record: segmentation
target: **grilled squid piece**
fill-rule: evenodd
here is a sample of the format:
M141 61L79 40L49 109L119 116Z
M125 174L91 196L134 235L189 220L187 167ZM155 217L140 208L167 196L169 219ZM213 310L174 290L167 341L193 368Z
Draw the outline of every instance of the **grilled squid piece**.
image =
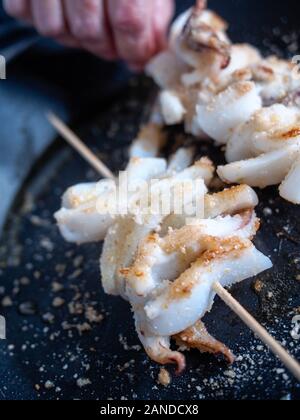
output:
M191 165L194 159L195 151L194 147L190 147L188 148L181 148L176 151L170 158L168 164L168 173L176 173L180 172L184 170Z
M255 81L259 87L261 96L265 106L270 106L277 103L284 103L285 105L292 106L299 105L296 100L300 89L300 83L298 78L294 76L295 65L289 60L283 60L273 56L271 56L266 59L261 61L254 66L252 68L253 81Z
M258 204L258 199L257 195L253 189L246 185L239 185L214 194L206 194L204 198L204 217L208 219L213 219L219 216L234 215L250 209L254 209ZM185 226L186 222L186 218L179 215L170 214L163 222L160 229L160 236L163 237L169 233L169 228L177 230Z
M235 44L231 46L230 59L230 63L227 68L221 70L214 81L218 85L222 88L224 86L225 88L227 83L228 84L236 79L242 78L243 79L248 78L246 73L246 71L249 66L253 66L260 62L261 58L261 55L257 49L252 46L248 44Z
M213 13L208 11L204 11L203 5L197 4L192 13L183 30L182 37L183 45L190 49L191 51L200 52L213 52L221 57L221 69L226 68L230 62L231 45L225 34L227 27L227 23Z
M163 272L164 277L168 274L168 278L174 278L180 274L195 253L201 249L201 244L197 244L197 238L207 235L215 235L217 230L219 236L226 236L238 231L239 236L249 238L255 235L258 225L258 221L253 213L247 211L232 218L224 218L203 221L193 226L186 226L186 217L182 215L171 215L164 218L157 216L147 219L147 223L139 224L131 217L118 218L110 229L104 243L103 253L101 258L102 278L104 288L107 293L115 295L120 294L127 299L124 282L134 272L142 273L148 271L144 266L144 271L140 268L144 264L155 264L155 257L165 256L161 268L168 270ZM258 200L256 193L248 186L239 186L213 195L206 195L204 199L205 218L216 218L217 216L234 214L256 207ZM196 247L189 257L182 258L182 248L184 244L183 240L190 237L195 239L191 242ZM178 254L165 255L160 246L171 242L177 243L180 256L178 267ZM159 235L153 234L160 222ZM135 257L134 266L140 266L136 269L132 268L128 270L132 265ZM138 275L137 283L141 286L143 285ZM175 229L174 233L170 234L168 229ZM193 245L189 245L188 249L193 249ZM121 243L118 238L125 238ZM160 238L166 236L165 240ZM179 243L175 241L180 238Z
M268 108L264 108L255 115L251 124L254 129L253 135L252 146L253 154L257 155L279 149L285 146L293 144L300 144L300 112L295 108L288 108L281 104L277 104Z
M187 329L174 337L177 345L182 348L192 349L196 349L203 353L210 353L216 355L223 355L229 364L231 365L235 362L235 358L230 349L210 335L207 330L205 325L202 321L198 321L195 325Z
M195 137L200 140L209 140L208 136L202 129L197 117L197 112L196 108L199 100L199 89L193 87L184 87L177 91L180 96L183 105L186 111L184 115L183 124L184 122L184 128L186 133L191 134Z
M211 309L215 295L212 288L214 282L219 281L224 287L229 286L256 275L272 267L270 260L256 249L252 243L248 240L243 240L239 238L231 238L224 240L220 240L212 239L207 245L207 251L187 270L176 280L165 288L160 295L151 300L145 307L145 310L148 321L147 326L149 332L157 335L168 336L176 335L190 326L195 324L197 320L202 319L206 312Z
M250 82L238 82L231 85L224 91L215 96L208 96L208 98L202 95L197 108L197 115L199 123L204 132L216 141L217 144L226 144L231 136L234 129L241 124L248 121L255 112L262 107L262 102L256 87L254 83Z
M168 50L153 60L152 71L153 77L161 88L160 102L163 119L166 125L183 124L186 132L202 140L212 138L217 145L226 145L226 160L229 164L218 169L219 176L226 182L243 183L263 188L283 182L291 170L292 179L295 171L291 157L297 160L298 154L296 147L300 147L300 79L296 77L294 63L271 56L264 59L257 49L247 44L232 44L226 35L227 23L214 13L206 9L206 1L198 0L195 6L177 18L171 27ZM289 196L290 184L287 189L285 181L280 188L283 196ZM298 202L294 191L290 201ZM168 72L165 71L167 65L175 67Z
M252 74L249 70L249 78L247 78L247 71L243 68L259 60L259 53L253 48L245 44L241 45L236 45L232 47L231 57L232 57L230 65L225 69L219 71L218 75L212 76L205 80L202 74L197 70L182 76L182 83L184 87L180 92L180 97L183 105L186 111L185 115L183 116L185 125L185 131L200 139L209 139L208 133L204 131L202 124L202 120L199 116L198 105L202 103L200 98L204 98L204 104L209 102L219 93L223 91L231 85L237 82L249 82Z
M97 183L82 184L69 188L62 198L62 208L55 215L60 231L66 241L79 244L102 241L105 237L109 228L114 223L114 218L118 213L118 208L115 207L117 184L112 180L102 180ZM151 158L146 159L132 158L129 163L127 169L127 179L129 188L133 195L135 190L134 186L136 182L145 181L161 176L167 170L167 163L165 159Z
M177 366L176 374L180 374L185 371L186 365L186 361L184 355L177 351L172 351L170 348L170 338L166 337L159 337L155 336L151 337L143 336L139 333L140 340L143 345L146 352L150 359L155 362L162 365L173 364Z
M221 90L224 89L234 82L241 81L251 81L253 74L251 71L251 67L257 64L262 59L259 51L250 45L246 44L236 44L231 46L230 57L230 63L226 68L215 70L215 62L212 56L206 58L204 65L198 69L183 73L181 76L181 82L186 88L194 86L199 87L199 84L208 84L211 89L216 93Z
M215 171L215 167L212 161L208 158L207 157L203 157L197 161L191 166L183 171L178 173L176 176L176 180L192 179L193 180L199 179L203 179L206 186L209 186L213 178L214 173Z
M255 116L250 119L250 120L239 126L233 131L232 135L227 142L225 156L228 163L244 160L254 157L253 144L253 140L255 129L253 128Z

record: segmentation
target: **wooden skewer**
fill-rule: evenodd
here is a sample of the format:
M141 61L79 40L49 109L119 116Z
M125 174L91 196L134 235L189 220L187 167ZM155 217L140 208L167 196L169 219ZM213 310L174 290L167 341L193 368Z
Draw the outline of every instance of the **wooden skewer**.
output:
M114 175L106 165L102 163L102 161L95 156L95 155L71 129L57 116L54 113L50 112L46 115L49 121L58 132L82 157L101 175L106 178L115 179Z
M261 326L231 295L219 282L218 282L213 285L213 289L218 295L241 319L262 341L282 362L293 375L300 381L300 365L279 343L268 333L266 329Z
M221 284L218 282L213 285L214 290L218 295L240 318L267 346L282 362L293 375L300 381L300 364L274 339L246 310L243 306L239 304ZM77 135L70 130L57 116L52 113L48 113L48 118L50 122L68 143L75 148L84 159L90 164L102 175L107 178L115 178L113 173L110 170L101 160L97 158L91 150L87 148Z

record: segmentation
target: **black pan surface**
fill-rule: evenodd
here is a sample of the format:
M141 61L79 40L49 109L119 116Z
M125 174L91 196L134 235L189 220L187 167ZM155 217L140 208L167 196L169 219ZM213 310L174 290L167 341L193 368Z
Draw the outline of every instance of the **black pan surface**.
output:
M96 180L97 176L79 157L59 140L36 165L17 198L0 244L0 311L7 319L7 341L0 341L0 399L150 399L163 400L195 399L300 399L300 387L273 355L269 353L233 313L218 298L212 311L205 320L210 332L229 346L238 358L236 364L229 368L222 360L192 351L187 356L187 371L180 377L173 376L172 384L166 389L156 383L160 368L149 361L139 346L128 304L119 299L105 296L100 284L99 263L101 244L88 245L78 248L62 241L51 215L60 207L60 196L67 187L82 181ZM294 356L300 359L299 341L291 337L293 317L300 313L300 241L299 208L282 201L274 187L258 193L261 201L257 212L264 222L256 241L258 248L272 257L274 269L233 288L232 293ZM111 168L116 170L125 165L127 147L138 130L143 112L153 92L154 86L143 78L135 78L105 110L80 126L80 134ZM275 38L287 28L278 15L277 23L281 29L259 44L267 49L283 46ZM208 155L218 162L223 161L222 153L208 143L198 144L198 155ZM175 139L180 133L180 129L170 130L170 138ZM255 18L249 2L243 2L249 6L249 23ZM246 31L239 26L240 39ZM261 30L271 33L271 25ZM245 15L242 26L246 26L247 20ZM230 2L232 7L238 2Z

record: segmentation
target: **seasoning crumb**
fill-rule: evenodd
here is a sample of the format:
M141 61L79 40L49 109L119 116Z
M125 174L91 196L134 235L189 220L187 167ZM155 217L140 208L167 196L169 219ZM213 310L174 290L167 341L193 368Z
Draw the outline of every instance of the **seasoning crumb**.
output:
M171 378L170 374L165 368L161 368L160 372L158 376L158 383L163 386L166 387L168 387L171 383Z
M59 297L57 297L53 300L52 305L54 308L58 308L64 305L65 304L65 300Z

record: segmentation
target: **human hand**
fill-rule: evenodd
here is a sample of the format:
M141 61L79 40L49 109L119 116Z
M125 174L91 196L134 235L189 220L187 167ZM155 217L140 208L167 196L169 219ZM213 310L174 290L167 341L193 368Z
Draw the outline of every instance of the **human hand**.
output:
M68 46L83 48L102 58L109 60L121 59L126 61L133 69L141 69L152 56L164 47L168 26L173 14L175 0L36 0L4 0L4 6L7 13L32 25L44 36L51 37Z

